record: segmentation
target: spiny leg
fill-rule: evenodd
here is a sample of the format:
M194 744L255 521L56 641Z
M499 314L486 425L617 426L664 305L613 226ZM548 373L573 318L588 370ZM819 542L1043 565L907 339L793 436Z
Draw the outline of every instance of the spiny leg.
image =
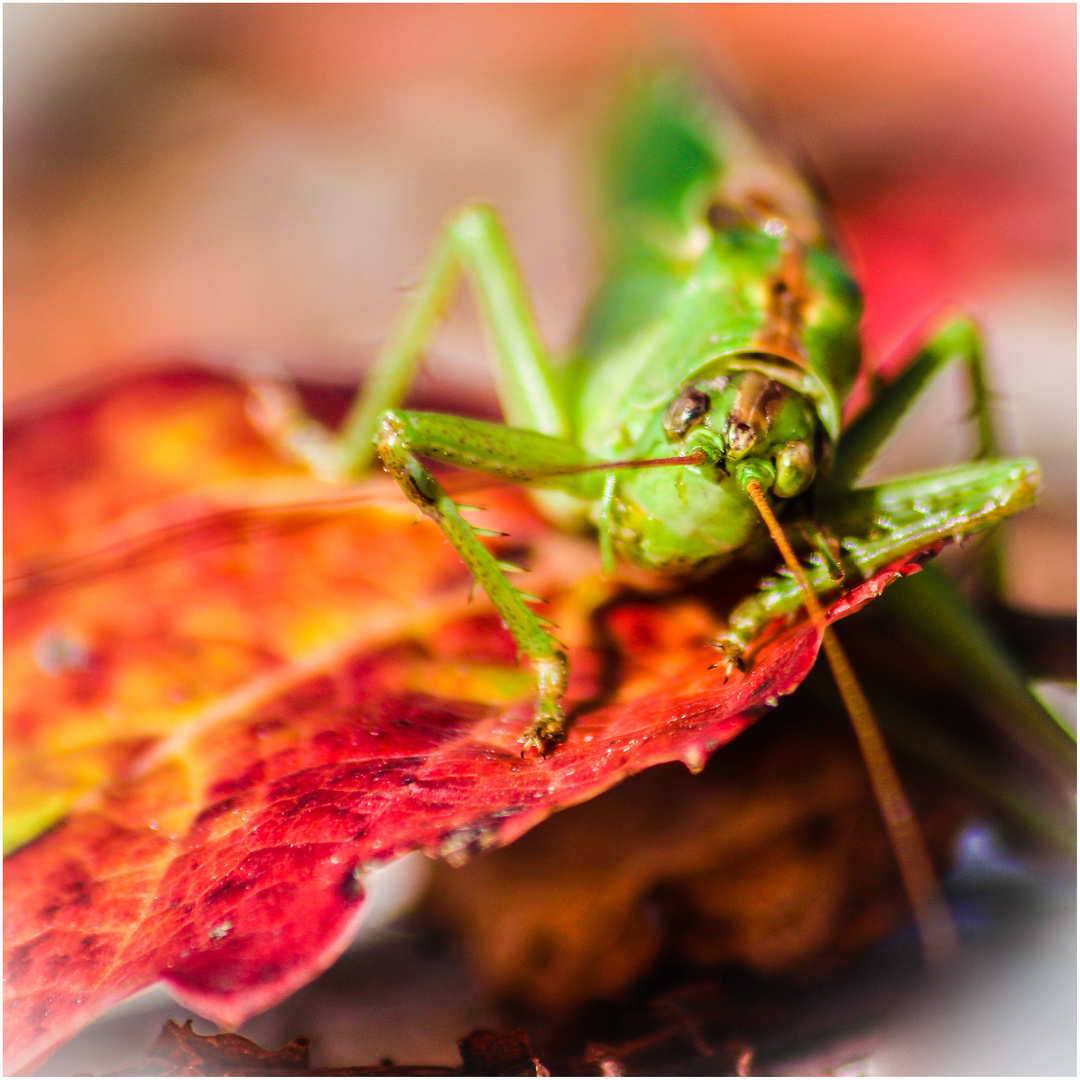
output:
M497 390L507 423L553 436L567 436L569 427L554 368L540 338L525 287L504 230L491 207L476 205L463 208L444 226L416 290L404 310L361 392L356 397L339 436L333 436L306 417L288 388L263 379L253 386L265 419L262 425L274 439L327 478L344 479L361 474L373 461L375 433L384 412L401 404L413 380L425 347L438 326L464 269L474 289L484 325L493 344Z
M941 541L960 538L986 527L1034 503L1039 480L1038 464L1028 459L1008 459L978 462L922 474L848 492L834 499L822 516L823 525L840 541L840 564L848 581L863 581L896 560L934 546ZM797 612L804 602L801 590L791 577L765 580L760 590L739 604L730 615L727 633L722 640L725 653L739 653L772 619ZM806 572L809 587L818 595L835 591L839 587L830 566L817 554L810 556Z
M533 748L545 753L565 738L565 720L561 702L567 686L567 659L563 647L545 630L544 621L526 606L526 596L512 585L503 572L512 568L499 562L480 541L477 530L464 519L455 503L417 457L417 453L517 481L551 477L560 485L564 482L559 470L586 465L584 451L571 442L532 432L458 417L388 410L382 417L377 436L377 450L385 466L395 476L407 496L440 527L497 609L522 655L531 659L537 676L538 698L536 718L523 737L523 751ZM574 485L575 477L564 481Z
M898 588L889 590L883 601L914 636L928 643L935 653L947 659L957 681L1029 751L1054 770L1072 772L1076 759L1075 734L1063 728L1059 721L1029 689L1027 679L1008 652L989 633L964 596L933 566ZM920 395L946 366L957 361L966 367L970 391L970 416L976 423L977 439L973 457L990 465L1001 449L980 333L972 321L963 317L951 320L938 331L898 378L878 391L876 399L843 435L834 469L816 491L817 503L825 521L831 513L844 519L851 488ZM1004 553L999 530L993 529L983 542L981 553L992 596L1001 597L1005 582ZM964 535L987 522L973 522L965 513L976 513L973 500L968 500L968 510L962 514L957 534ZM1003 507L994 517L999 519L1028 503ZM962 483L970 475L961 468L950 474ZM983 488L984 474L975 472L975 492ZM1006 489L1014 480L1005 478L1001 485Z
M875 389L874 399L865 411L844 432L832 470L818 487L817 495L820 505L827 504L832 496L852 488L936 377L952 364L959 363L966 369L970 402L970 418L975 422L976 440L972 460L994 459L1001 454L1001 442L985 360L982 337L975 323L966 316L951 318L940 327L895 380ZM983 561L990 586L995 595L1002 594L1004 583L1004 552L996 530L983 544Z

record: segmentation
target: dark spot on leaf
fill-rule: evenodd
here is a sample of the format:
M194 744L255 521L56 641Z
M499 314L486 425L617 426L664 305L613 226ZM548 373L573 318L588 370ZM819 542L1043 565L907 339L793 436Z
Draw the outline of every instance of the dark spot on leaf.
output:
M341 881L341 892L348 903L356 903L364 897L364 890L362 876L358 867L345 874Z
M236 800L232 798L227 798L213 804L205 809L195 818L194 825L197 826L207 823L235 808L236 804Z
M49 955L46 959L45 967L52 978L60 976L71 963L72 959L69 954L61 952L57 952Z
M34 942L29 942L11 949L5 961L5 979L10 982L16 982L22 979L28 972L31 966L35 944L45 946L51 937L51 933L47 933Z
M232 878L227 878L205 895L203 902L204 906L209 906L217 903L224 898L235 893L242 893L248 891L251 887L251 881L238 881Z
M67 883L63 891L67 894L66 902L80 906L89 906L92 902L90 883L83 878Z
M264 781L266 776L266 767L264 762L258 761L238 777L223 780L214 785L209 792L210 797L223 796L244 791Z

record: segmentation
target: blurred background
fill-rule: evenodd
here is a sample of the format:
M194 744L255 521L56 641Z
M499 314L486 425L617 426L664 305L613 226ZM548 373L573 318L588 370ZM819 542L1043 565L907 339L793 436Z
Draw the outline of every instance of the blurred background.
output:
M867 294L867 343L874 358L888 360L944 308L963 306L983 320L1013 447L1042 460L1048 481L1041 508L1016 523L1013 590L1026 604L1058 609L1073 605L1075 474L1075 12L1065 4L805 5L361 5L5 4L5 391L9 401L113 365L187 356L226 363L263 353L303 372L353 378L373 354L444 217L469 198L493 200L508 223L549 343L567 344L596 269L589 183L592 145L610 99L631 65L675 51L691 55L812 167L829 196ZM461 304L431 366L443 383L491 398L477 328ZM930 412L904 445L900 463L913 468L961 458L964 450L955 401Z
M1076 9L1070 4L793 5L17 4L4 5L5 269L5 397L9 412L118 366L191 358L223 366L266 355L309 377L352 380L370 362L444 218L465 200L495 202L509 228L549 344L567 345L598 266L591 172L597 131L628 70L658 57L689 55L812 171L826 192L867 295L866 343L872 363L894 368L938 314L962 306L983 322L1010 449L1041 459L1047 481L1040 506L1009 525L1009 596L1023 610L1060 616L1075 613L1076 367L1075 311ZM947 380L891 450L883 472L962 460L966 447L962 383ZM427 377L449 398L489 408L493 399L478 327L468 302L458 303L430 358ZM917 1069L899 1050L899 1072ZM435 1052L421 1040L414 1057Z
M1017 553L1013 587L1026 603L1057 608L1073 604L1075 575L1071 536L1075 502L1075 11L1064 4L804 5L577 5L5 4L5 391L10 401L106 367L186 356L227 363L263 353L301 371L353 379L381 341L443 218L469 198L491 199L507 221L549 343L567 344L596 270L590 179L596 132L629 67L675 51L691 55L813 169L829 196L867 294L867 342L873 357L888 360L945 308L963 306L983 320L1013 447L1042 460L1048 482L1041 507L1011 530L1021 547L1041 525L1039 553ZM461 304L429 366L443 383L491 398L479 335L468 304ZM904 466L958 460L965 450L955 401L930 412L904 446Z

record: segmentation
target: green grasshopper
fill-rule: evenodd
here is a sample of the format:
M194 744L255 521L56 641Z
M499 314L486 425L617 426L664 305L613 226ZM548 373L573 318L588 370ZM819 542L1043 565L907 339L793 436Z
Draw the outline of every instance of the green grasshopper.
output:
M666 72L648 81L616 127L607 168L608 213L612 224L612 261L570 356L558 364L545 349L504 229L491 207L469 204L446 223L419 284L337 436L316 425L277 383L255 384L265 427L320 474L346 480L368 469L376 454L413 502L439 525L488 596L536 674L537 707L522 747L549 753L565 735L566 653L539 614L486 546L421 458L547 489L541 505L563 525L596 528L606 571L618 556L653 571L698 575L731 560L772 533L787 551L788 571L737 605L716 644L729 671L741 665L746 647L769 621L803 607L824 627L817 595L866 578L895 560L985 528L1034 502L1040 475L1034 460L998 458L980 338L972 323L960 317L945 324L843 434L840 411L860 371L860 292L830 242L819 208L804 182L770 157L731 113L706 101L682 72ZM473 287L491 343L504 424L400 408L418 366L463 271ZM955 361L967 366L979 439L974 462L868 487L855 486L861 475L934 375ZM853 716L877 740L866 754L885 815L901 823L893 847L921 846L876 728L849 669L837 673ZM804 568L788 548L773 515L793 520L811 553ZM922 595L925 619L956 602ZM1028 700L1029 727L1038 730L1046 719ZM917 910L930 885L908 885ZM840 649L825 631L826 653Z

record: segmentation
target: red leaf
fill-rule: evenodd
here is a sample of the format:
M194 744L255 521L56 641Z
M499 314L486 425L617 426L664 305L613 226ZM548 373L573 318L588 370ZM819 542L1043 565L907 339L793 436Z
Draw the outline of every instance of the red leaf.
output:
M7 739L16 799L59 799L67 817L7 861L5 871L5 1034L8 1069L26 1067L112 1004L162 979L184 1005L228 1028L273 1005L330 965L349 941L361 916L364 872L416 848L453 861L514 839L558 809L589 799L640 769L676 758L695 768L802 681L818 655L818 634L806 624L783 629L759 648L751 671L726 683L707 643L716 622L703 600L640 574L603 580L592 544L553 531L515 491L484 492L487 515L527 548L530 590L545 594L571 657L570 711L578 715L567 743L546 759L522 758L518 739L531 719L530 678L514 663L513 644L481 596L468 607L469 577L442 536L379 480L365 487L355 510L302 528L251 529L249 516L204 516L236 505L258 485L300 484L308 499L328 494L276 460L244 425L240 391L221 379L187 373L138 379L16 434L7 508L20 516L9 542L23 570L40 550L94 551L94 559L38 565L35 578L21 578L7 629L11 683ZM885 571L834 605L829 618L845 616L916 565L909 561ZM49 632L77 641L65 663L42 662ZM172 558L130 539L153 524ZM161 441L169 430L182 432L181 446Z

